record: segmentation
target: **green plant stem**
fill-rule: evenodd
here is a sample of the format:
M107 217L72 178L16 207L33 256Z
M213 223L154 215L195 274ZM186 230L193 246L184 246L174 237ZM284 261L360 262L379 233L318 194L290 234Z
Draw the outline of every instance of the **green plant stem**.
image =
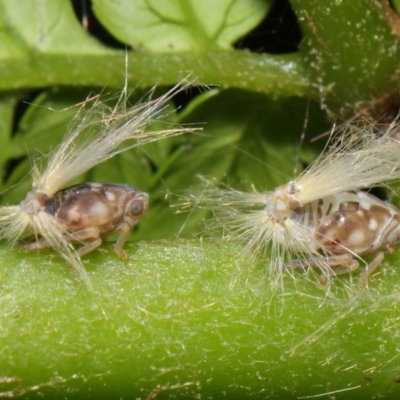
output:
M148 53L128 53L128 73L129 87L141 86L146 87L156 85L173 85L182 78L189 75L197 79L200 84L210 84L215 83L223 87L233 87L260 92L267 92L277 96L288 97L305 95L310 91L307 79L296 54L280 56L261 55L243 51L226 51L220 50L201 53L154 54ZM109 86L121 89L125 78L125 61L126 53L122 51L108 51L104 55L92 54L85 55L41 54L27 58L21 58L14 60L2 61L2 78L0 82L0 90L7 90L19 88L29 88L46 87L56 85L64 85Z
M399 293L400 275L390 267L380 269L379 274L371 279L369 291L360 290L358 276L335 278L330 286L322 286L300 273L285 277L283 289L271 288L267 264L254 266L236 244L217 243L204 241L179 241L174 243L162 242L129 243L127 249L131 257L129 264L118 260L112 253L112 247L107 245L85 258L85 265L91 277L94 289L91 293L51 250L21 255L17 249L1 249L0 329L1 345L0 371L0 397L23 395L27 398L169 398L173 396L180 398L297 398L335 392L335 398L370 398L398 394L399 367L397 357L400 345L394 339L398 334L397 296L389 293Z

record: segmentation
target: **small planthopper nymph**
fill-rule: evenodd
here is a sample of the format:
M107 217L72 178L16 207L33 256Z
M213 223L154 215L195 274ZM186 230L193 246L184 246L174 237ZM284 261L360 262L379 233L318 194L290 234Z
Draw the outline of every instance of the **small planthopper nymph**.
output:
M16 244L25 233L30 232L34 241L23 248L33 250L52 247L71 265L76 269L90 288L91 284L86 271L81 262L80 256L90 252L99 246L104 238L115 233L119 235L113 250L121 257L126 259L128 255L122 249L130 229L136 225L148 207L148 195L135 188L124 185L101 183L85 183L65 188L67 184L96 165L107 160L124 151L160 139L198 130L194 128L185 128L179 127L154 131L150 129L152 123L162 118L162 112L171 98L188 86L188 82L183 81L162 96L153 100L151 98L128 109L125 106L125 90L122 94L115 108L110 108L96 97L94 105L88 110L81 109L84 115L80 121L77 116L75 126L44 164L40 161L33 165L32 174L32 187L25 199L18 204L0 207L0 239L5 239L12 245ZM75 249L71 242L81 242L82 246Z
M45 212L54 217L62 223L62 233L65 241L88 241L75 252L81 256L90 252L101 245L102 240L113 234L119 233L117 241L114 246L115 253L123 259L129 258L122 248L130 231L139 221L147 209L149 198L148 194L127 185L123 185L100 183L84 183L72 186L59 191L53 197L33 195L29 196L20 204L21 210L32 212L32 196L36 208L35 212ZM24 246L25 250L35 250L50 247L50 243L44 239Z

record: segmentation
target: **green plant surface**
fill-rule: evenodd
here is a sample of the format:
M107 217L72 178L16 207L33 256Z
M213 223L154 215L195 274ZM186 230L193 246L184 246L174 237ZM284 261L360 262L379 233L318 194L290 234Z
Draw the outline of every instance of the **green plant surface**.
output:
M295 281L287 278L285 295L268 285L264 266L255 266L247 262L237 245L205 241L149 242L131 243L127 248L131 256L129 263L116 260L109 246L86 258L85 264L93 284L93 291L89 292L70 269L49 251L24 255L22 263L18 251L2 251L0 336L2 344L0 397L47 398L135 398L139 399L196 398L303 398L309 396L333 396L338 399L392 397L399 396L398 335L398 296L399 286L395 270L387 266L371 279L369 291L361 290L357 278L352 282L348 276L336 281L330 292L298 274Z
M0 0L0 204L19 204L32 184L29 173L33 161L50 153L77 122L78 104L100 93L110 106L118 99L126 80L130 94L127 106L145 98L150 88L158 85L155 97L184 78L195 79L200 88L189 89L186 101L175 99L163 112L164 122L156 122L159 128L186 124L204 128L202 132L166 139L120 155L94 168L75 182L127 182L150 194L150 207L126 245L131 260L125 264L112 253L112 245L105 245L83 259L94 287L91 293L53 249L29 254L0 243L0 397L41 398L136 398L140 399L199 398L398 398L400 373L398 365L398 294L399 290L398 255L389 256L371 279L369 290L361 290L358 273L337 278L324 287L315 275L305 276L295 270L284 277L282 287L271 286L270 272L275 260L257 260L241 251L241 244L221 242L220 236L204 228L205 210L183 209L188 198L201 194L205 184L197 174L218 184L244 190L267 191L287 182L313 161L325 144L325 139L313 144L308 140L364 110L377 119L398 111L398 17L385 0L357 2L287 1L296 20L287 30L300 29L302 38L297 49L269 54L263 41L256 52L239 46L243 39L261 34L253 29L267 21L277 3L269 0L218 0L218 7L213 0L146 0L92 1L92 11L107 34L120 41L116 48L83 27L68 0Z
M250 29L264 16L269 7L270 1L255 0L227 2L215 12L211 11L215 18L208 21L218 25L219 38L206 45L202 42L203 35L193 35L191 18L202 13L205 3L194 3L190 8L187 1L167 1L164 10L171 19L184 16L188 22L176 31L176 24L160 21L140 30L146 40L139 45L152 51L131 53L128 58L129 81L132 86L167 85L175 84L179 78L188 74L198 77L199 83L224 85L258 90L287 90L289 85L277 85L277 81L290 78L293 82L289 95L304 94L308 83L294 54L277 57L267 57L242 51L233 52L227 48L237 37L244 34L245 28ZM24 0L17 3L11 0L2 0L0 4L2 33L2 77L0 81L0 90L14 89L19 87L30 88L58 85L81 85L112 86L121 89L125 78L125 54L121 51L112 50L96 42L79 25L69 2L62 0L35 2ZM111 32L123 40L128 47L135 39L136 30L132 31L133 24L114 23L113 19L123 17L129 21L135 15L142 20L135 7L142 9L149 18L159 18L149 1L149 9L142 7L141 1L127 2L107 2L95 1L94 10L105 26L111 25ZM166 32L161 37L190 37L196 48L180 46L171 54L170 48L161 43L153 45L154 34L151 29L159 29ZM242 12L250 3L254 3L248 16L243 18ZM33 24L31 15L37 16ZM269 71L270 83L265 71Z
M362 7L353 2L332 2L329 6L316 0L299 1L295 0L290 3L296 12L304 37L302 45L304 63L309 66L317 78L322 103L344 113L353 107L362 99L364 106L398 89L398 76L393 70L393 64L396 64L398 36L396 32L396 25L398 18L390 9L388 1L367 0ZM342 21L344 26L339 27Z
M102 0L95 0L94 5L94 11L107 28L111 32L120 40L139 50L148 50L160 52L196 51L215 47L223 49L229 49L231 44L260 23L273 1L255 0L238 1L222 0L217 3L211 0L205 0L201 2L176 0L160 3L154 0L146 0L124 3L125 7L121 7L121 2L110 2Z

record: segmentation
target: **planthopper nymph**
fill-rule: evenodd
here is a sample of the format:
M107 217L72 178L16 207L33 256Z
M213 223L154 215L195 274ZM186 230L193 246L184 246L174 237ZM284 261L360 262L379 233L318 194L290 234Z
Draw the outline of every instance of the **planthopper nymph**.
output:
M243 192L230 189L206 189L201 199L195 199L191 203L206 204L206 208L212 208L227 237L231 239L243 241L252 252L269 254L272 276L279 278L286 272L298 267L306 271L315 266L322 272L324 281L337 274L353 271L362 263L366 265L361 275L362 285L367 288L369 275L381 264L385 253L391 253L400 247L400 210L369 193L369 189L400 178L400 145L397 122L393 122L383 134L375 134L372 124L361 127L350 126L331 139L325 151L302 173L294 179L270 192Z
M161 119L163 111L173 96L187 87L188 82L182 82L157 99L148 99L127 110L122 104L124 92L116 107L111 109L97 98L90 109L83 112L84 116L53 153L49 157L34 163L32 170L32 187L25 199L18 204L0 207L0 239L5 239L12 245L16 244L26 232L32 235L23 239L25 250L34 250L52 247L71 265L78 271L87 284L91 285L88 275L81 262L80 256L88 253L100 246L104 238L113 234L119 235L113 249L119 257L127 258L123 248L129 232L139 221L147 209L149 197L146 193L124 184L96 183L84 183L66 187L68 183L96 165L109 159L115 155L146 143L187 132L192 132L197 129L179 127L155 131L151 131L151 124ZM72 246L72 242L82 242L81 246L77 248Z

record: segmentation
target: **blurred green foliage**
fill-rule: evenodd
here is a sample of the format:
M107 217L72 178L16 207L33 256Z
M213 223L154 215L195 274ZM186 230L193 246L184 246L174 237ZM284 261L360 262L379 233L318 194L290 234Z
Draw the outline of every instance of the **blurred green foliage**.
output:
M288 2L282 9L298 19L280 29L297 31L289 52L283 48L270 55L262 50L270 44L262 41L274 16L270 17L274 2L265 0L207 1L202 2L173 0L163 2L138 0L114 2L94 0L91 10L103 28L91 31L91 18L87 30L80 24L71 3L61 0L39 2L2 0L0 6L2 28L0 93L1 134L2 150L0 156L2 204L20 202L30 185L28 174L33 159L48 153L60 142L77 110L73 105L83 100L93 92L106 94L122 90L126 75L125 58L127 53L127 77L130 89L141 89L141 96L149 86L175 84L188 75L194 77L203 88L189 91L187 100L176 100L187 107L167 117L173 123L198 124L204 128L204 135L194 134L159 142L116 158L94 169L77 181L123 181L150 193L152 206L133 237L149 239L191 235L199 230L197 224L203 215L192 215L190 220L171 211L167 194L198 190L202 183L194 178L199 174L241 188L254 184L259 190L270 189L292 177L295 169L308 164L324 144L310 146L308 139L329 129L333 115L339 122L395 91L398 71L395 61L398 39L394 32L393 12L381 1L369 0L361 7L355 4L332 4L328 7L317 1ZM258 52L239 48L248 38L257 40ZM104 28L113 41L113 48L101 41ZM83 18L92 16L79 7L84 3L75 1L76 11ZM299 156L299 143L302 133L306 137ZM276 37L269 35L269 41L279 41L279 31ZM131 102L141 98L137 93Z
M199 174L236 188L267 190L285 182L313 160L325 143L310 144L309 139L367 108L376 119L398 110L398 18L386 0L367 0L360 2L305 0L162 0L77 1L57 0L0 0L0 134L1 204L14 204L22 199L31 185L29 172L32 160L50 152L62 139L78 109L73 106L100 91L109 99L122 90L126 77L135 103L155 84L160 93L189 75L197 80L199 89L190 89L185 98L177 98L166 116L166 122L202 125L203 132L160 141L121 155L91 170L77 181L122 182L150 193L151 207L133 235L134 239L166 239L197 234L204 213L177 213L169 207L171 192L178 200L201 189L203 183L195 177ZM349 277L340 278L330 294L301 278L296 286L290 279L286 293L277 294L268 286L267 273L247 264L235 250L210 241L128 245L132 263L123 266L111 256L108 245L84 258L94 282L94 293L88 293L61 264L52 250L28 255L6 249L2 252L0 334L2 343L0 397L34 397L98 398L121 397L140 398L231 398L236 394L242 398L290 398L334 392L337 399L353 395L398 398L397 297L399 276L386 268L374 291L360 294ZM296 32L288 45L280 37Z

